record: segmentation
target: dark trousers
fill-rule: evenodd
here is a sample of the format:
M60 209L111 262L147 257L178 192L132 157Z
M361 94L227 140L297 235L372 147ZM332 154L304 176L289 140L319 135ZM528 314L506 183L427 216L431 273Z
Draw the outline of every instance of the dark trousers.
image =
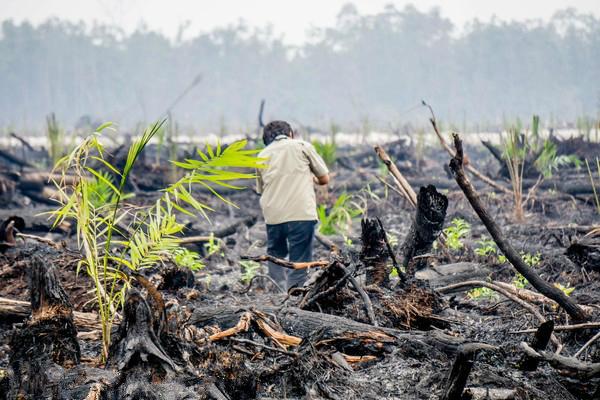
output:
M267 224L267 253L272 256L284 259L289 255L289 261L294 262L301 262L312 261L312 251L315 228L317 221L292 221L284 223L271 225ZM303 284L307 276L306 270L291 270L269 262L269 276L277 282L285 289L297 285L299 286Z

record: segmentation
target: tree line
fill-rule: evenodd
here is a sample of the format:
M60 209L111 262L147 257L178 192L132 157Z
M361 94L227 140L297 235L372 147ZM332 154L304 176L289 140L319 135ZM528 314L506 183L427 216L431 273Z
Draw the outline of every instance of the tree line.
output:
M7 20L2 23L0 38L0 126L34 126L43 124L45 116L52 112L67 125L74 125L83 115L92 120L115 120L128 127L159 118L195 78L201 75L202 81L172 109L174 118L183 123L223 130L254 127L261 98L267 99L266 116L273 118L286 118L306 125L341 124L395 124L427 118L415 110L421 99L425 99L435 107L439 118L459 124L476 123L501 124L503 120L520 116L527 119L533 112L558 124L585 115L597 117L600 107L600 19L571 9L561 11L548 21L474 21L459 29L436 9L422 12L411 6L400 9L389 5L377 14L361 15L352 4L341 8L335 26L315 30L305 45L292 47L268 29L250 28L242 23L199 34L188 40L171 40L144 27L128 35L111 26L89 25L53 19L37 26Z

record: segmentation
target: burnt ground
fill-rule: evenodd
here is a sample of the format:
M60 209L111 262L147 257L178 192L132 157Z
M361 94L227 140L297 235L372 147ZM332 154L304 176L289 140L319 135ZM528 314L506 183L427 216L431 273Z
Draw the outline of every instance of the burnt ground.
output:
M246 349L227 341L210 344L202 350L205 359L196 363L200 376L211 376L220 390L230 398L340 398L438 399L442 395L455 355L426 341L401 339L375 354L375 359L352 364L351 369L337 367L324 355L316 351L297 359L268 350ZM523 355L519 343L532 341L533 333L514 333L539 326L539 321L527 311L502 296L472 298L467 295L469 288L440 295L442 307L434 313L444 324L425 328L470 342L483 342L498 347L499 351L479 353L468 379L467 388L510 389L514 399L577 399L596 398L600 376L583 377L542 361L536 371L524 372L517 367ZM591 321L599 321L600 265L593 255L573 246L593 239L593 235L584 238L600 221L590 193L566 194L553 188L539 189L527 205L525 224L513 223L511 198L474 180L488 210L517 250L530 255L539 255L540 261L533 267L544 280L574 288L570 296L576 303L589 306L593 313ZM242 255L265 255L266 234L256 195L250 189L227 194L239 208L230 207L205 194L201 194L215 209L210 221L188 218L190 234L215 232L253 216L255 221L239 224L233 233L222 238L226 246L207 256L205 243L188 245L205 255L206 267L195 273L193 281L174 289L160 290L167 304L177 310L212 309L235 307L297 305L298 299L279 292L268 280L258 277L249 285L240 259ZM449 202L445 226L449 226L454 218L462 218L470 224L469 233L462 239L463 247L455 250L434 247L428 260L433 269L441 270L448 264L475 263L465 277L513 283L516 272L508 262L501 263L497 256L482 256L475 253L479 240L491 238L455 182L448 178L443 166L450 157L440 151L431 151L418 172L406 149L395 157L401 170L415 188L432 182L447 195ZM73 233L38 233L33 233L67 243L67 250L58 250L30 240L0 254L0 297L29 302L28 261L33 254L41 255L46 262L56 266L59 279L76 311L94 312L92 286L84 271L77 272L78 253ZM364 217L379 217L391 238L392 249L398 253L415 214L409 203L375 179L382 171L376 162L361 163L351 159L335 166L336 173L328 193L319 192L320 200L331 203L345 190L366 207ZM570 357L597 332L597 328L555 332L563 347L561 354ZM8 368L12 330L19 329L22 319L3 317L0 327L0 372ZM99 367L100 345L96 338L81 338L82 360L88 367ZM337 234L330 238L347 251L360 252L360 221L356 219L346 241ZM23 208L22 195L17 194L5 212L16 215L30 215L49 207L35 202ZM468 148L477 167L493 176L499 165L482 150ZM574 322L561 309L548 305L534 305L557 326ZM591 363L600 361L600 340L579 356L579 361ZM347 307L341 311L347 319L368 322L361 307ZM145 275L160 288L166 266L145 271ZM584 176L583 171L563 171L556 181L575 180ZM330 259L329 248L315 242L315 259ZM149 202L156 195L149 191L130 200L136 202ZM239 337L258 340L259 334L250 331ZM251 385L251 390L236 389L236 385ZM267 274L264 264L254 274ZM408 332L407 326L396 326ZM557 350L551 343L549 350Z

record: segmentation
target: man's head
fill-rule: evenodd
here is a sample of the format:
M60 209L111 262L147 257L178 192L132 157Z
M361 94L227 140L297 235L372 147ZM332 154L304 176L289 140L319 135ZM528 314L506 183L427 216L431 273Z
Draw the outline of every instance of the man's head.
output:
M291 127L287 122L283 121L271 121L264 127L263 132L263 143L267 146L274 141L277 136L284 135L290 137L292 136L292 131Z

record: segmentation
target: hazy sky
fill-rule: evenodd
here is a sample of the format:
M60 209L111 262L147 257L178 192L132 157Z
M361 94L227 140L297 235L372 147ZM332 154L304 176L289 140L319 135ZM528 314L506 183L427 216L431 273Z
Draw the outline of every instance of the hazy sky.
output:
M220 26L231 24L243 19L250 25L263 27L270 23L276 33L281 34L288 43L299 44L306 38L307 31L313 26L331 26L340 9L348 0L122 0L0 0L0 19L29 20L36 24L50 17L57 17L74 21L81 20L88 22L96 21L115 24L130 32L140 25L142 21L151 29L160 31L171 37L175 36L180 25L189 20L190 26L186 32L188 36ZM600 0L388 0L353 0L360 13L372 13L382 10L384 5L392 3L401 8L413 2L422 11L438 6L444 16L448 17L459 26L475 18L488 20L493 14L502 19L516 19L549 18L556 10L573 7L583 12L590 12L600 17Z

